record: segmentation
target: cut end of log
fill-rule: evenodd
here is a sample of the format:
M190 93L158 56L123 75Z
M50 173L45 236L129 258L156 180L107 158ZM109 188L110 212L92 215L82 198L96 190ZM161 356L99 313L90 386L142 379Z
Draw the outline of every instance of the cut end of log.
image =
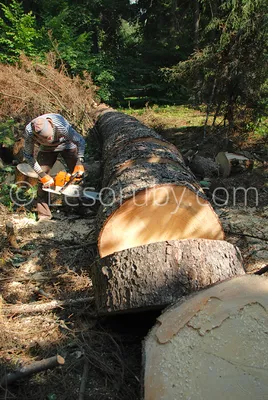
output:
M242 169L249 169L253 167L253 160L251 160L243 155L234 153L223 152L219 152L216 157L215 159L219 166L221 175L225 178L229 176L233 170L235 171L239 165Z
M168 309L158 318L159 321L151 331L145 340L144 347L144 400L179 399L188 399L225 400L226 398L240 400L262 399L267 398L267 373L268 341L267 331L268 315L268 279L263 277L243 276L220 283L187 298Z
M221 224L216 214L212 208L209 202L202 198L186 187L172 184L165 184L163 185L151 188L141 191L123 203L106 221L99 235L98 245L99 253L101 258L119 251L147 244L169 240L201 238L207 239L224 240L224 233Z
M61 356L59 354L55 357L57 358L57 363L60 365L64 365L65 363L65 359Z

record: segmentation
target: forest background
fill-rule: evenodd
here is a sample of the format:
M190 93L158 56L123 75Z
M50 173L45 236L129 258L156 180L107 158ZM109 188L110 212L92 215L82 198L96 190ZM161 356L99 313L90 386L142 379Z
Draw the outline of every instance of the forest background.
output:
M266 0L83 0L26 0L19 2L15 0L4 0L0 5L0 64L19 64L21 54L25 55L34 63L47 63L48 54L53 54L54 67L60 71L63 67L68 76L84 79L85 73L90 75L97 88L95 99L117 108L130 106L187 104L194 107L205 107L206 113L213 113L215 123L218 115L222 116L222 124L232 130L238 124L242 124L244 129L250 129L267 119L267 104L268 82L267 78L268 4Z
M15 208L10 196L11 190L18 191L14 178L17 163L22 162L23 134L26 123L36 116L48 112L61 113L89 141L94 139L94 115L100 102L119 110L134 115L175 144L184 156L190 151L205 157L213 157L219 152L227 150L222 143L224 139L239 139L234 151L248 150L254 161L254 169L226 178L216 177L213 188L221 187L229 189L254 186L259 194L258 214L261 207L267 206L268 84L268 0L22 0L0 0L0 264L0 305L30 304L41 299L36 287L56 299L80 298L93 292L89 269L95 257L91 247L70 251L70 227L76 224L76 219L61 217L51 222L49 236L47 227L39 227L32 209ZM129 316L130 329L125 318L112 327L91 315L92 304L71 311L69 307L32 316L6 317L1 319L0 358L0 375L37 360L52 356L57 352L68 355L71 349L83 354L90 364L87 399L137 400L140 391L141 341L156 319L133 322L133 315ZM0 394L0 398L28 400L62 400L78 398L77 391L83 371L82 358L59 370L39 374ZM245 237L262 233L267 217L257 224L248 210L243 210L243 197L240 208L235 206L230 222L239 222L239 215L246 216L250 228L233 242L242 249L244 255L261 254L264 246L262 242L258 251ZM27 223L32 219L32 229L20 229L19 250L33 251L31 269L7 242L5 228L6 220L23 221L25 215ZM90 162L89 186L100 188L101 180L93 174L93 165L99 165L100 152L92 144L87 142L86 162ZM94 233L95 221L90 215L85 220L79 215L79 241L89 242ZM25 197L32 197L31 187Z

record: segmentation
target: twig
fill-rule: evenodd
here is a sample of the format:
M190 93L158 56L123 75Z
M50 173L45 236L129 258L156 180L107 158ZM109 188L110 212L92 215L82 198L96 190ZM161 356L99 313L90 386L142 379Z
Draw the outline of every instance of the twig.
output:
M256 236L254 235L246 234L242 232L226 231L225 232L232 235L245 237L249 237L265 241L266 242L268 242L268 238Z
M8 94L1 92L0 93L1 95L5 96L19 99L25 101L26 99L27 98L23 98L18 96Z
M30 80L24 78L25 81L33 83L38 85L42 87L43 88L54 97L62 108L63 110L67 112L67 111L66 107L62 104L59 98L49 89L45 86L39 82Z
M253 273L256 275L261 275L267 272L268 270L268 264L266 265L257 271Z
M53 244L59 245L59 250L66 249L77 249L89 246L93 246L97 244L97 241L87 242L82 243L80 244L76 243L72 245L68 245L62 246L62 244L63 242L59 240L52 240L53 242ZM51 246L51 240L48 244L48 242L44 240L41 242L42 246Z
M51 294L47 293L42 289L38 287L36 287L35 290L36 292L42 296L43 296L49 299L52 299L53 297Z
M40 302L34 302L30 304L14 305L3 305L2 310L4 315L12 315L24 313L45 312L57 308L61 308L86 303L92 303L95 299L92 297L87 297L83 298L76 299L58 300L52 300L54 301L44 303Z
M87 378L88 378L89 367L89 363L87 358L85 358L84 365L83 374L81 380L80 388L79 391L79 395L78 400L84 400L85 391L86 387Z
M77 249L89 246L93 246L97 244L97 242L95 241L91 242L88 242L80 244L69 246L65 246L61 248L64 248L72 249Z
M0 384L3 388L10 384L18 380L42 371L62 365L65 363L65 359L61 356L57 355L52 357L38 361L32 363L31 365L23 367L18 370L13 372L6 375L1 379Z

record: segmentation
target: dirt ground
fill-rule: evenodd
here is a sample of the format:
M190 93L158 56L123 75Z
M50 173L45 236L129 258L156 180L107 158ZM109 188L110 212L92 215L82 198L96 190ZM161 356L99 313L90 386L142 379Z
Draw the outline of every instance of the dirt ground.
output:
M34 374L22 380L17 380L6 388L3 381L0 390L0 399L39 400L138 400L141 392L142 344L144 338L152 326L159 312L101 318L96 314L90 270L96 254L95 231L95 212L82 216L72 210L55 212L55 219L41 223L29 218L23 210L13 214L0 204L0 292L1 322L0 345L0 378L21 367L30 365L36 361L49 358L59 354L66 360L63 365ZM268 228L267 143L244 141L239 138L234 138L237 147L252 154L255 161L255 167L251 170L243 171L224 179L216 177L212 180L213 187L223 187L231 194L226 205L213 205L220 218L226 234L226 239L239 247L243 255L246 271L253 274L268 265ZM194 129L181 132L162 129L161 133L180 148L186 151L201 143L199 131ZM213 157L221 147L219 139L215 136L208 136L207 141L198 147L200 154L206 157ZM8 220L15 228L17 248L12 247L7 237L5 227ZM257 188L248 192L246 205L244 191L234 200L233 187ZM35 304L42 304L44 309L34 312L26 307ZM256 191L259 197L256 202Z

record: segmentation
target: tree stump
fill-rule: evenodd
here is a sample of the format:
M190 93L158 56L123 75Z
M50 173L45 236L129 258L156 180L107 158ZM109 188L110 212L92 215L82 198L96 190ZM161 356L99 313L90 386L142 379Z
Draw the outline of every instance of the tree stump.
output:
M205 289L178 302L159 317L157 322L144 341L143 359L144 365L144 400L176 399L207 400L223 400L230 399L241 400L264 399L268 398L267 375L268 343L267 327L268 323L268 278L253 276L243 276L234 278Z
M189 240L168 241L141 246L124 250L97 260L92 271L92 279L95 290L95 300L97 308L99 314L135 311L143 311L156 308L160 309L186 295L217 282L245 273L242 264L242 258L238 249L228 242L224 241L201 239L187 239Z
M224 240L224 234L219 220L192 172L187 168L181 155L174 145L166 141L163 137L134 118L115 111L107 111L98 118L97 129L102 139L103 147L103 168L105 172L103 179L103 187L100 198L101 202L97 217L98 249L101 258L119 251L147 244L168 240L192 238L202 238Z

